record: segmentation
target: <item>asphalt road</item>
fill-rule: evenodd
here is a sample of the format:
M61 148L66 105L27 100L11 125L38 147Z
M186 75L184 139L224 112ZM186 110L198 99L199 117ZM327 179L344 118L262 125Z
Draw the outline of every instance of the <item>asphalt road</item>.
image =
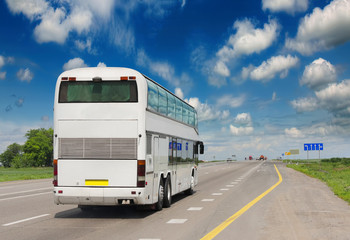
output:
M0 183L0 240L9 239L13 240L30 239L42 240L53 239L146 239L150 240L163 239L212 239L208 234L215 232L215 239L350 239L350 205L336 197L324 184L286 167L279 163L251 161L211 165L200 167L199 182L194 195L190 196L180 194L173 198L173 205L159 212L140 210L130 207L108 207L98 208L88 212L83 212L75 206L69 205L54 205L51 180L41 180ZM282 176L282 182L278 184L280 179L274 164ZM227 220L231 220L226 226L219 226Z

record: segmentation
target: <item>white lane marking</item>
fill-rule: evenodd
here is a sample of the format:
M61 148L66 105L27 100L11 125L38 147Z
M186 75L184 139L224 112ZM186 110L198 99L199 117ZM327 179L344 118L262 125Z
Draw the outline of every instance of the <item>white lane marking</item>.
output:
M218 196L223 195L223 193L212 193L213 196Z
M45 214L41 215L25 219L24 219L17 221L1 225L4 226L6 226L4 227L20 223L27 221L33 220L39 218L44 217L49 215L51 214Z
M53 187L49 187L51 188L41 188L30 190L15 192L10 193L0 194L0 196L12 195L17 194L30 192L43 190L47 190L49 189L53 190Z
M167 224L181 224L185 223L188 219L172 219L168 221Z
M230 189L225 188L223 188L219 190L223 191L228 191Z
M203 207L191 207L186 210L190 211L199 211L203 209Z
M234 185L226 185L226 187L234 187Z
M22 196L13 197L9 198L0 199L0 201L10 200L15 199L24 198L28 197L41 195L46 194L50 194L48 193L52 194L51 190L50 192L40 193L28 195Z
M231 184L238 184L238 182L231 182Z
M205 172L205 174L209 174L209 172Z
M234 181L238 182L243 181L241 179L237 179Z
M213 199L203 199L200 201L205 202L211 202L215 200Z

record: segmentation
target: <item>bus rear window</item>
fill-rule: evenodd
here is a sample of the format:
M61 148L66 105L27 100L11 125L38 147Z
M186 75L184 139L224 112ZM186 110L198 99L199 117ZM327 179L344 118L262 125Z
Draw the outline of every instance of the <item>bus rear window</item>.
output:
M136 81L104 81L100 82L84 81L69 81L65 82L61 82L59 96L59 103L92 103L115 102L138 102L137 92L137 88Z

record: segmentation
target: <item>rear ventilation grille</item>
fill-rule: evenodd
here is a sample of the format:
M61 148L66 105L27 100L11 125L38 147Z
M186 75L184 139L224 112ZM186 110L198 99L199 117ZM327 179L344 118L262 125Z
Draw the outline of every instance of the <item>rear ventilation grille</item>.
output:
M59 138L59 158L84 159L137 159L137 138Z

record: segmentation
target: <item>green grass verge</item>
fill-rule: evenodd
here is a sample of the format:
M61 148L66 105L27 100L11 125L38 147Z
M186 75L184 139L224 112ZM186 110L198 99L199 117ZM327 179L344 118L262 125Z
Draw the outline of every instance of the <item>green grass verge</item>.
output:
M17 168L19 169L13 168L6 168L0 167L0 182L10 181L21 180L42 179L49 178L53 178L53 169L52 167L32 168Z
M326 183L337 196L346 201L350 204L350 161L341 160L333 162L325 159L318 163L314 162L308 163L309 162L304 163L300 163L296 164L288 164L287 166L303 173L307 175L321 180Z

